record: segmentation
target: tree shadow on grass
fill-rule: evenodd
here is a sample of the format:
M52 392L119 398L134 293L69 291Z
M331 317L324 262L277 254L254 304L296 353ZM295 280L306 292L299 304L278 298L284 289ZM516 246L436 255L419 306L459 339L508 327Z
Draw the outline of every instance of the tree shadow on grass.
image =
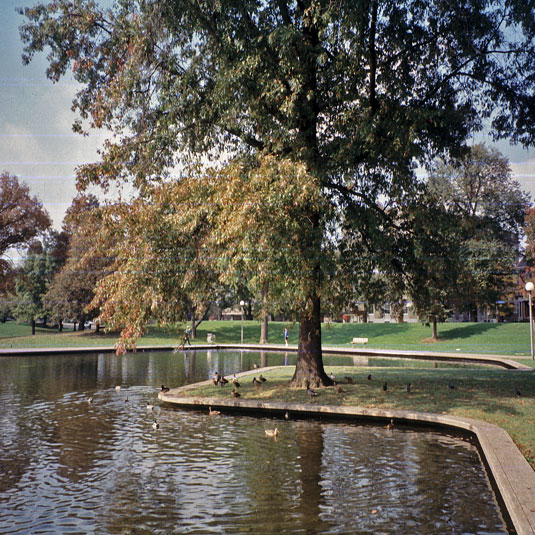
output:
M484 334L499 328L499 325L495 323L463 323L455 327L444 330L439 324L438 331L439 340L463 339Z

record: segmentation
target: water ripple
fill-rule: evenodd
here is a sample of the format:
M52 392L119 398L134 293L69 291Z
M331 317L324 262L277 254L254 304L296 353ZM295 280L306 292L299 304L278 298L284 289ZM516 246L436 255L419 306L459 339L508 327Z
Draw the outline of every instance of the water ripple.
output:
M79 388L68 388L54 382L54 373L42 373L48 384L33 383L30 374L24 383L0 381L0 398L7 406L0 419L4 432L0 438L0 534L91 534L108 535L244 533L287 534L359 533L368 534L409 532L422 534L465 533L484 534L507 533L475 447L455 437L397 429L392 432L382 428L300 421L275 421L254 417L209 416L206 411L146 410L147 402L156 402L157 386L135 385L132 376L144 383L145 356L138 361L97 358L97 375L92 383L76 369L69 371L70 360L61 362L64 377L84 377ZM266 437L264 430L276 426L281 430L278 440ZM168 370L176 361L157 356L157 362ZM53 365L54 360L39 361L39 366ZM156 418L161 428L151 428ZM211 367L201 366L204 375ZM90 366L83 360L85 373Z

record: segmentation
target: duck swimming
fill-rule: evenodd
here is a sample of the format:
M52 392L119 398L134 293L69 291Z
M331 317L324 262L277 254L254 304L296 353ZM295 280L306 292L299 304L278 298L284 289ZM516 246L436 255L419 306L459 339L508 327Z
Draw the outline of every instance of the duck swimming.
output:
M265 430L265 434L270 437L277 437L279 433L278 428L274 428L276 429L267 429Z

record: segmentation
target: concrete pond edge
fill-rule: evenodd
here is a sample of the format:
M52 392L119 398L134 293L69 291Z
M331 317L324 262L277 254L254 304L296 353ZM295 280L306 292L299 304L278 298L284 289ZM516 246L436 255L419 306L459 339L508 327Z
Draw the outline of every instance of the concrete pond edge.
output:
M199 409L211 407L215 409L241 413L267 414L282 417L287 413L299 417L311 417L365 421L389 422L392 418L395 425L426 426L456 430L472 436L476 439L490 478L510 518L512 524L519 535L535 535L535 473L506 431L495 425L478 420L448 415L402 410L394 410L348 406L323 405L316 403L292 403L257 400L228 399L188 396L183 396L184 392L211 383L207 381L158 393L158 397L163 403L173 405L180 408ZM264 372L270 368L263 368Z

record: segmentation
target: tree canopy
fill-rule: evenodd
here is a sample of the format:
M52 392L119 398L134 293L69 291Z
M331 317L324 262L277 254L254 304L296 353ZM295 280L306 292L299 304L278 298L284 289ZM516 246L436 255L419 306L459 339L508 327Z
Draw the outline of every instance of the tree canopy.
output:
M26 247L33 238L50 227L51 222L48 214L41 203L35 196L31 196L27 185L20 183L17 177L5 172L0 175L0 257L10 248L19 246Z
M530 145L535 141L535 101L534 94L535 50L533 6L523 0L496 2L488 0L380 2L376 0L272 0L261 2L250 0L118 0L107 10L93 0L56 0L25 9L21 35L25 44L24 61L30 61L36 52L48 49L48 77L56 81L69 70L82 86L72 105L79 115L74 129L106 128L116 134L102 149L100 162L79 167L78 185L99 184L104 187L117 180L133 182L144 200L153 194L152 185L161 181L183 181L175 174L192 158L210 158L240 176L239 162L251 157L261 169L266 157L293 163L292 172L266 173L282 201L271 203L269 214L243 209L230 214L226 225L241 232L236 262L244 262L252 255L249 246L265 239L282 242L283 220L302 234L293 246L306 267L300 277L288 274L286 292L293 297L300 324L299 349L294 384L329 384L321 362L321 297L334 258L340 258L340 269L351 268L350 255L365 255L375 264L402 270L410 268L402 254L412 221L406 208L421 186L414 173L417 162L424 165L438 154L462 153L467 136L488 121L495 135ZM287 213L283 185L287 175L296 179L300 172L310 179L298 187L308 195L310 186L316 190L308 207ZM236 226L244 215L266 218L261 236L255 235L257 226ZM267 198L250 175L251 185L242 194ZM135 288L145 297L142 280L138 278ZM208 214L212 205L199 200ZM258 264L254 276L263 279Z
M451 162L439 161L428 178L430 190L442 207L450 214L457 217L457 228L455 232L458 251L457 255L461 260L455 291L450 291L450 301L458 310L471 312L477 318L477 307L496 306L496 302L502 299L508 288L514 286L512 280L520 254L520 243L523 233L525 215L530 203L529 195L522 191L518 182L513 180L508 160L498 151L480 144L474 146L460 158Z

